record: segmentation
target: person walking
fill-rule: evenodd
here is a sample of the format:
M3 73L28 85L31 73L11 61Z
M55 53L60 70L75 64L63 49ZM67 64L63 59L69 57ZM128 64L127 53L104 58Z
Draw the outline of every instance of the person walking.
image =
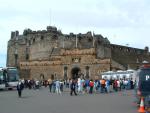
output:
M108 93L110 93L110 80L107 79L105 83L106 91Z
M56 85L56 92L57 94L61 94L60 85L60 81L58 80L57 79L55 83Z
M101 93L102 93L106 92L105 85L105 80L104 77L101 81L100 79L101 87Z
M52 79L48 79L49 87L50 94L52 91L52 86L53 84Z
M24 87L24 84L19 80L18 84L17 85L18 97L20 98L22 95L22 91Z
M89 94L92 94L93 92L94 83L92 79L91 78L89 85L90 87Z
M76 90L76 81L74 80L72 80L70 88L71 89L70 93L71 97L73 92L76 96L77 95Z

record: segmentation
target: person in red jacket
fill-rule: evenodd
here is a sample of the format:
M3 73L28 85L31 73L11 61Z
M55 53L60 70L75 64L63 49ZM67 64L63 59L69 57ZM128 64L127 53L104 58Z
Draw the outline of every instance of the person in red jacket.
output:
M94 83L92 79L91 79L89 83L90 88L89 93L92 94L93 92Z
M114 90L117 91L118 91L117 88L118 90L118 85L117 80L115 80L113 86L114 84Z

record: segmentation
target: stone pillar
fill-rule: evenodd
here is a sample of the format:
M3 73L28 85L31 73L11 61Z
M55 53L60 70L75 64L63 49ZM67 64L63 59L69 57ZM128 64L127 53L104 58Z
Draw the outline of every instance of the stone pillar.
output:
M11 38L12 40L15 36L15 32L11 32Z
M15 36L19 36L19 31L16 31L15 34Z

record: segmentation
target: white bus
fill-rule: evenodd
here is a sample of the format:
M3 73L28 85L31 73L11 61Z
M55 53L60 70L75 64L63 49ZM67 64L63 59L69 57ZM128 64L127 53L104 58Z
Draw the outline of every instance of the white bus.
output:
M6 84L5 82L6 86L5 84L6 89L12 89L16 88L19 80L18 69L15 67L7 67L3 69L3 73L5 80Z
M105 72L101 74L102 76L102 78L108 79L112 78L113 79L131 79L132 77L133 81L134 81L136 77L135 78L136 74L136 71L134 70L127 70L125 71L119 70L115 72L113 71L111 71Z

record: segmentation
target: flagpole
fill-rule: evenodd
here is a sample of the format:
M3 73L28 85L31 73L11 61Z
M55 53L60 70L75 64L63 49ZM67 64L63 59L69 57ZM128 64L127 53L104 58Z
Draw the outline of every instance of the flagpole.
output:
M63 49L64 47L64 36L63 38Z
M93 31L93 48L94 46L95 40L94 33Z

